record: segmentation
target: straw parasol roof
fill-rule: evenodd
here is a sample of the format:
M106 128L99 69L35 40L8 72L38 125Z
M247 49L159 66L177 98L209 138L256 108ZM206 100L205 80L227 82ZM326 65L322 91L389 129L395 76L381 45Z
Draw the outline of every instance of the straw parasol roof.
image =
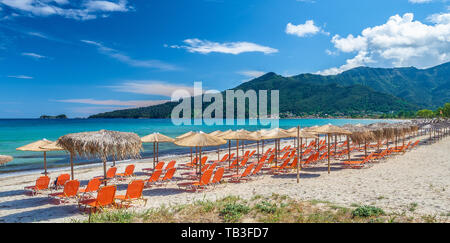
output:
M202 132L198 132L200 133L195 133L189 136L186 136L175 140L174 144L179 145L177 146L192 147L198 147L213 146L217 146L222 145L227 143L227 141L219 137L210 135Z
M51 151L57 151L64 150L64 149L56 145L56 143L46 139L42 139L18 148L16 148L16 150L21 151L43 152L44 154L44 174L47 174L47 165L46 152Z
M118 159L135 158L139 158L142 145L141 139L137 134L128 132L123 132L104 130L89 132L83 132L64 135L57 140L57 145L63 148L71 153L86 157L107 159L105 157L112 156Z
M272 139L287 138L291 137L291 134L282 129L278 128L275 128L273 129L263 133L261 137L263 138L261 139Z
M46 139L42 139L26 145L25 145L15 149L21 151L25 151L42 152L51 151L49 150L40 147L42 147L48 145L52 143L52 141Z
M223 131L217 130L215 131L208 134L210 135L215 136L219 136L223 133L221 132Z
M308 129L307 131L311 131L315 132L319 134L340 134L347 135L351 134L351 132L340 127L329 124L328 125L324 125L319 127L313 128L310 130Z
M160 143L169 142L173 142L176 140L172 138L159 133L153 133L148 135L147 135L141 138L141 141L144 143Z
M13 157L11 156L4 155L0 155L0 165L5 164L13 160Z
M176 137L176 139L179 139L184 138L190 136L194 134L196 134L196 132L190 131L188 132L183 134Z
M65 150L62 147L58 146L56 141L54 142L52 142L44 146L41 146L40 148L45 150L46 151L60 151Z
M103 130L99 130L101 131L75 133L64 135L57 140L57 145L70 152L71 156L71 164L72 180L73 178L73 155L76 155L93 158L99 158L103 159L104 175L106 179L106 161L108 156L114 157L115 159L138 158L140 157L140 152L142 147L142 143L140 137L134 133Z
M220 137L226 140L249 140L254 141L259 140L258 136L256 136L251 132L244 130L240 130L236 131L232 131L225 134Z

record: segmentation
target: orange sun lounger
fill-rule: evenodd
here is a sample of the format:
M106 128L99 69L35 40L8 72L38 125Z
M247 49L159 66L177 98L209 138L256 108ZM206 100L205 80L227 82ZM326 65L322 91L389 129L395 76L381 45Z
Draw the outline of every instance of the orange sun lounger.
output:
M32 195L35 195L42 190L46 190L49 189L50 178L47 176L40 176L36 181L35 185L33 186L28 186L23 189L28 190L32 192Z

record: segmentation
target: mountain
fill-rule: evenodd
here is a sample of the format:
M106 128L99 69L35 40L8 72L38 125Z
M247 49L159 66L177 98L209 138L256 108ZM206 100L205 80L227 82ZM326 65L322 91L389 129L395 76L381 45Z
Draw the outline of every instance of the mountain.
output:
M450 100L450 62L426 69L418 69L413 67L397 68L380 68L360 67L352 69L336 75L302 74L290 77L284 77L271 72L237 86L232 90L280 90L280 114L300 116L311 115L336 115L355 116L404 111L415 111L420 108L428 108L433 109L444 104ZM90 118L169 118L172 110L179 102L170 102L148 107L119 110L90 116ZM204 108L210 104L205 103Z
M291 77L294 80L318 84L327 84L336 83L344 86L348 86L357 84L367 86L372 88L376 91L396 96L424 108L435 108L442 105L450 100L450 62L426 69L418 69L413 67L399 68L378 68L360 67L349 70L337 75L332 75L326 76L310 74L302 74Z

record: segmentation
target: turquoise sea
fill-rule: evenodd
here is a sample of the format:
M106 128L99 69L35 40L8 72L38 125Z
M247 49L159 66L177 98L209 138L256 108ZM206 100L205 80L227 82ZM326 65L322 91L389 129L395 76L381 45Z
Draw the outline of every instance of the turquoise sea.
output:
M191 125L175 126L170 119L68 119L62 120L52 119L48 120L38 119L0 119L0 154L13 156L14 160L5 165L0 166L0 173L5 174L5 173L29 171L34 170L42 170L43 166L43 153L37 152L31 152L15 151L16 148L35 141L45 138L53 141L66 134L87 131L94 131L103 129L130 132L136 132L140 137L154 132L159 132L168 136L175 137L189 131L198 131L211 132L217 130L240 129L242 128L250 131L271 127L260 125L249 125L247 120L245 125L216 125L212 126L202 125ZM279 119L279 126L282 128L290 128L299 125L302 127L330 124L337 125L343 125L349 123L355 124L357 123L368 124L376 122L395 122L391 120L349 119ZM47 152L48 168L64 167L68 165L68 155L64 152ZM189 149L176 146L172 144L160 144L160 156L171 154L187 153ZM148 158L152 157L153 144L144 144L143 158ZM75 162L77 165L98 162L82 158L77 158Z

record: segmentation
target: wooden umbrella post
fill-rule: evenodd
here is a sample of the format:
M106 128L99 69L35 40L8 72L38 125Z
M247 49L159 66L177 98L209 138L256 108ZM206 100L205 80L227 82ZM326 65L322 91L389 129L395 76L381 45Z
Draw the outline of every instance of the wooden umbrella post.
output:
M156 162L159 162L159 144L157 141L156 145L157 147L156 154Z
M334 151L335 149L334 154L334 158L336 156L337 150L337 135L336 133L334 139L335 137L335 148Z
M44 151L44 175L47 175L47 166L46 155L46 151Z
M330 134L327 134L328 140L328 174L330 174Z
M236 140L237 145L236 143L237 160L236 169L237 175L239 172L239 140Z
M297 141L297 183L299 183L300 167L300 151L299 144ZM300 128L298 125L297 130L297 140L299 140L300 134L299 136Z
M73 164L73 154L74 153L70 152L70 161L71 171L71 175L72 181L74 179L74 175Z
M348 156L348 161L350 161L350 142L348 134L347 137L347 144L348 154L347 152Z
M259 149L259 140L257 140L257 160L259 163L259 156L260 158Z
M229 154L228 158L229 168L231 165L231 140L228 140L229 150Z
M156 146L154 141L153 144L153 165L154 167L152 168L155 168L156 162L156 156L155 158L156 154L156 147L155 149ZM191 162L192 164L192 160L191 158ZM192 156L192 153L191 154Z
M202 160L201 162L202 158L202 147L199 147L199 174L200 174L199 178L201 182L202 170L201 171L202 164Z

